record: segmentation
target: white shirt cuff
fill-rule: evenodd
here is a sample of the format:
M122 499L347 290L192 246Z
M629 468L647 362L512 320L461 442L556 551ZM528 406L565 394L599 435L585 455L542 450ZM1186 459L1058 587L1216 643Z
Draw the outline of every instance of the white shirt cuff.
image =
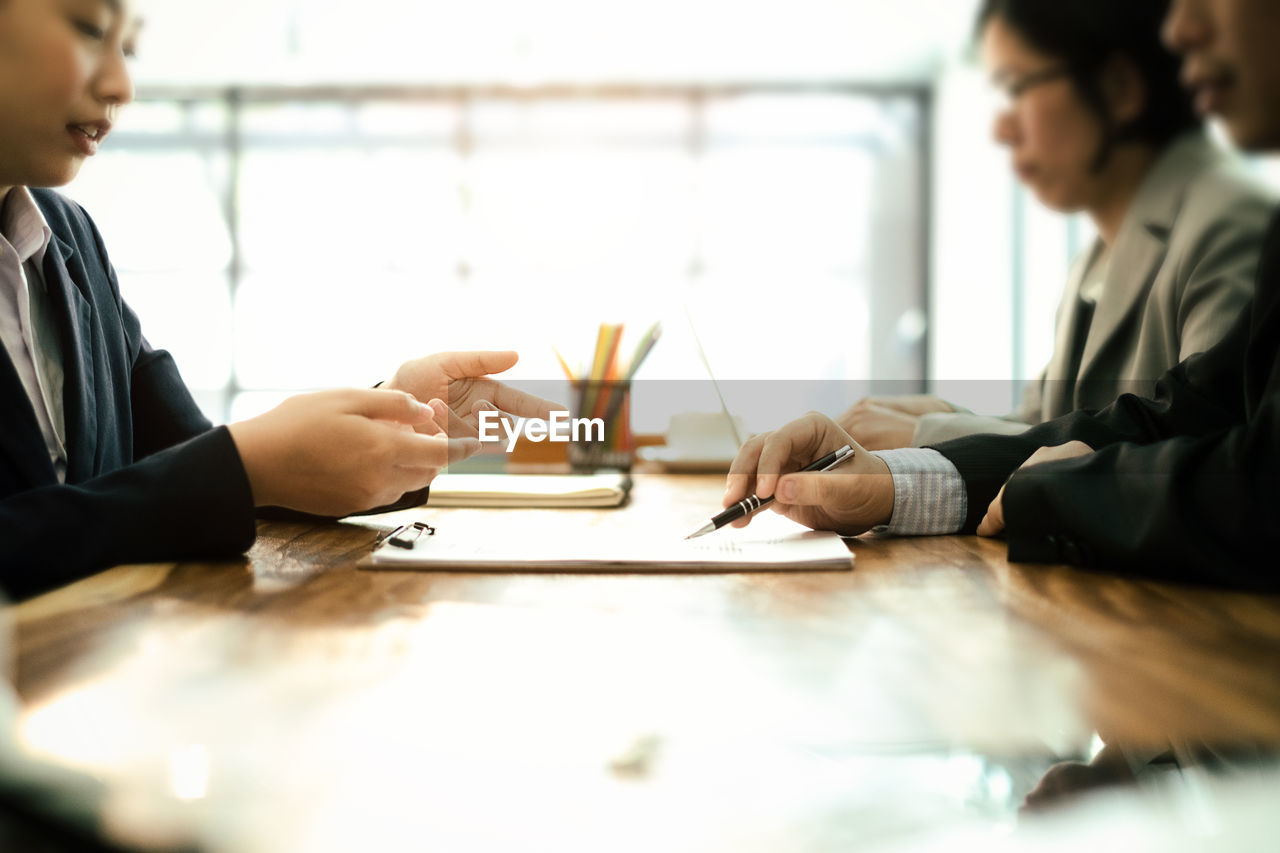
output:
M967 493L958 470L946 457L934 450L923 448L903 448L872 453L885 462L892 475L895 492L893 512L889 523L875 529L895 535L935 535L955 533L962 527L967 511Z

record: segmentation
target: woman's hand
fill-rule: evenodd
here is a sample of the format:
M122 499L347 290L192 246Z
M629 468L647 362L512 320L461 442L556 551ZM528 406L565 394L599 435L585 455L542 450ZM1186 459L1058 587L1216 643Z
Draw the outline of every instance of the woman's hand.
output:
M552 411L560 407L549 401L516 389L487 377L508 370L518 362L518 355L512 351L473 351L440 353L404 363L382 388L404 391L424 402L437 398L443 400L454 417L444 416L435 420L435 425L451 436L475 437L478 425L477 412L486 408L483 404L488 402L504 413L518 417L549 418Z
M725 508L753 493L760 497L776 496L771 506L774 511L814 529L833 530L844 535L854 535L889 521L894 504L894 487L887 465L867 452L830 418L817 413L811 413L774 431L755 436L745 443L731 466L723 502ZM846 445L852 446L856 452L853 459L830 471L794 473L819 458ZM733 523L740 527L749 523L750 516Z
M448 408L438 398L425 405L404 392L379 389L351 389L318 392L294 396L262 415L229 426L250 483L255 505L274 505L322 515L341 516L390 504L405 494L428 485L443 466L469 456L480 448L473 438L448 438L435 423L448 420Z
M839 417L838 424L866 448L872 450L892 449L910 446L919 417L930 412L949 412L954 410L948 403L931 395L900 395L894 396L864 398Z

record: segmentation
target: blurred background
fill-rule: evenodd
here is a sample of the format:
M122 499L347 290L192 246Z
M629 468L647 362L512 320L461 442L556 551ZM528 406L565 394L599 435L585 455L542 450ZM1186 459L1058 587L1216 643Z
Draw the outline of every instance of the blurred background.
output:
M169 349L214 422L252 415L294 391L338 385L371 386L407 357L456 348L516 348L520 379L559 379L553 344L572 362L588 360L600 321L626 322L631 342L656 319L667 330L639 379L704 379L685 317L687 309L718 376L728 380L836 379L849 404L886 379L894 391L931 390L981 411L1004 413L1049 357L1055 309L1071 256L1093 236L1089 222L1045 212L1012 178L1005 154L990 141L990 99L970 43L976 0L652 0L635 4L578 0L224 0L215 4L143 3L145 25L134 70L139 94L108 143L66 191L89 209L104 233L124 290L154 345ZM670 413L653 404L633 414L637 430L660 431Z

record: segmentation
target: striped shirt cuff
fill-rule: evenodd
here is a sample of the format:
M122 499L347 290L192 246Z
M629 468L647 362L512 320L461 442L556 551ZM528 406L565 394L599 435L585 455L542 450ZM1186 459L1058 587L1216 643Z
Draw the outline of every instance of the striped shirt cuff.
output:
M934 535L954 533L961 529L967 513L967 495L960 472L946 457L934 450L922 448L903 448L872 453L885 462L892 475L895 492L893 513L889 523L875 529L895 535Z

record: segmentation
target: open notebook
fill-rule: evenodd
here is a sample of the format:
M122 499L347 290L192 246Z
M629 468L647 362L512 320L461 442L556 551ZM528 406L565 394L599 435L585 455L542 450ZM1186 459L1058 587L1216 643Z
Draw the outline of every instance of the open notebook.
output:
M453 473L445 472L431 483L428 507L548 508L601 507L619 507L626 501L631 483L630 476L621 472L576 475Z
M599 571L614 572L675 571L725 572L776 570L846 570L852 568L853 554L843 539L834 533L812 531L773 513L762 513L745 529L726 528L695 540L684 540L687 529L649 530L627 525L573 523L573 517L555 516L559 523L517 525L495 530L513 518L468 519L454 516L440 519L435 534L418 538L411 549L382 544L360 563L361 568L394 569L505 571Z

